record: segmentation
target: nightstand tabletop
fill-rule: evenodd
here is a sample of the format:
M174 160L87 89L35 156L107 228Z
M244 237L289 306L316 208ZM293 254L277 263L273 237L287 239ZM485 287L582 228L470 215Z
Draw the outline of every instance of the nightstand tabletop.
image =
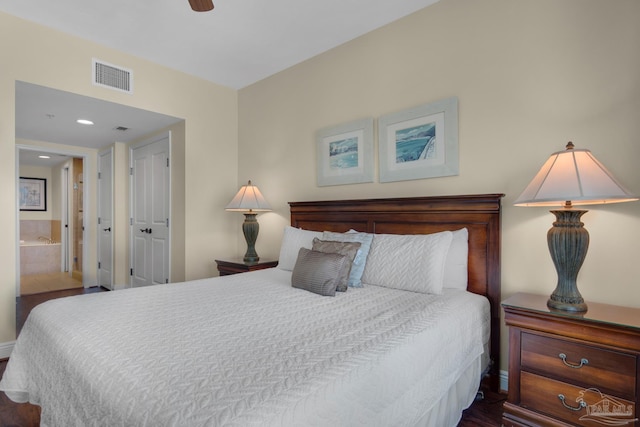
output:
M240 265L244 265L249 267L258 265L269 264L273 264L277 265L278 260L266 259L261 259L255 262L245 262L242 257L230 257L223 259L216 259L215 261L218 263L227 264Z
M562 311L552 310L546 304L549 297L544 295L531 294L527 293L517 293L503 301L502 305L506 310L511 309L535 313L539 313L548 316L556 316L559 318L578 319L583 321L615 325L633 329L640 330L640 308L636 308L591 302L587 301L588 310L584 313L575 313Z
M237 257L239 258L217 259L215 260L220 275L227 275L247 272L270 268L276 267L278 264L278 260L262 259L256 262L244 262L243 258Z

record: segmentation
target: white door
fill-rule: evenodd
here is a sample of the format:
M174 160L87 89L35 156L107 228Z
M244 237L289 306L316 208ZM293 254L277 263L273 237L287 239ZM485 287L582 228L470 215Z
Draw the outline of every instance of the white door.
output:
M113 237L114 233L113 226L113 148L99 153L98 168L98 285L109 289L113 289Z
M132 287L145 286L169 282L170 272L170 132L160 136L137 144L130 149L130 161L131 213L130 220L131 230L130 234L131 238L130 246L131 264L130 274Z
M70 246L69 233L69 211L70 189L72 186L70 179L69 167L68 163L62 168L61 175L61 245L61 271L68 272L71 276L70 265L71 265L69 251Z

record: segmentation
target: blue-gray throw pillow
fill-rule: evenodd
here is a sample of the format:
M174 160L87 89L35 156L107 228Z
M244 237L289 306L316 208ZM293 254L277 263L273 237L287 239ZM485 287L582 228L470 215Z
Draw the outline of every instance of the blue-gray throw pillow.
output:
M338 284L337 283L336 291L343 292L347 291L352 265L358 250L361 246L361 242L349 242L329 241L321 240L314 237L313 242L312 250L327 253L335 253L349 257L349 263L345 263L341 272Z
M361 245L357 252L356 256L353 261L349 277L348 286L351 287L363 287L361 279L364 272L373 237L374 234L358 232L352 230L346 233L339 233L327 231L323 232L322 239L325 240L343 242L359 242Z

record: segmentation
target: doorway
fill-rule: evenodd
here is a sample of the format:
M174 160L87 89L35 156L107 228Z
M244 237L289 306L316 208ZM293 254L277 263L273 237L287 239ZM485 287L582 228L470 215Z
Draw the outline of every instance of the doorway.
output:
M178 138L174 148L179 154L177 162L179 186L184 187L184 166L185 124L184 119L59 90L26 82L16 81L15 88L16 114L15 118L16 142L17 151L23 145L30 151L48 146L47 151L69 155L80 153L84 160L82 191L84 204L82 248L76 261L82 261L82 280L85 287L102 285L101 270L104 254L113 255L110 264L112 289L119 289L130 286L129 221L127 186L129 171L126 147L163 130L171 130ZM98 196L97 155L110 146L115 146L113 161L113 187L112 226L101 227L97 222L102 220L97 201ZM97 232L111 228L113 249L99 247ZM173 218L178 221L177 227L184 228L184 203L170 208L180 214ZM93 125L78 124L79 118L92 119ZM73 257L66 268L61 265L61 270L73 270ZM20 296L20 282L16 280L16 292ZM16 271L19 278L19 247ZM178 277L184 277L184 272L178 269ZM184 194L179 194L177 199L182 200ZM171 228L175 230L177 225L171 223ZM69 234L73 230L70 221ZM73 199L72 191L68 196Z
M18 277L16 293L18 296L67 289L84 287L82 276L85 244L84 225L84 158L81 154L68 152L55 152L55 149L21 145L17 151L17 163L19 210L17 217L18 241ZM41 205L35 208L25 205L22 199L25 188L30 183L29 178L40 184L41 192L37 195L43 199Z

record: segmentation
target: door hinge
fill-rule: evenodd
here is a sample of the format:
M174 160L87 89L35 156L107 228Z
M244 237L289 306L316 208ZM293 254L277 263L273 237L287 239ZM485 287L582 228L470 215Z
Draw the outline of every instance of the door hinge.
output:
M166 226L168 229L169 225L169 220L167 217L166 222Z
M101 172L98 172L98 179L101 179Z
M102 218L98 217L98 222L99 226L101 223L101 219Z
M169 158L167 158L166 161L166 166L169 167Z
M133 270L131 267L130 272L130 276L133 276Z
M165 279L165 283L168 284L169 282L169 280L167 279Z
M130 225L133 225L133 218L130 218Z
M132 177L133 173L133 167L131 167L130 170L130 174Z
M101 262L98 262L98 269L101 269Z

